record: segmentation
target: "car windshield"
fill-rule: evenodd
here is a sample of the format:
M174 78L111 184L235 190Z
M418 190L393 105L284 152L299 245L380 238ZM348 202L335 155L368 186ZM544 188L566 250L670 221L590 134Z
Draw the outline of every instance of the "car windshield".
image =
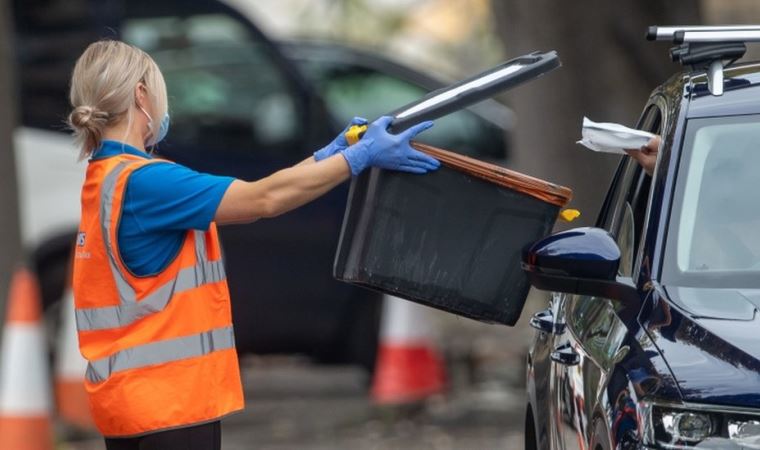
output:
M760 157L760 115L693 119L688 122L671 215L663 277L663 282L682 286L738 288L760 287Z

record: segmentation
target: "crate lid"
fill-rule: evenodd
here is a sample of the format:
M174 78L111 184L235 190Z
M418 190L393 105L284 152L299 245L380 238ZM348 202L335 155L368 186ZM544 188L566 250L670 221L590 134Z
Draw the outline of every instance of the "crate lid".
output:
M535 52L512 59L487 70L479 74L429 93L423 97L408 104L390 113L394 118L389 130L396 134L426 120L433 120L455 112L529 81L533 80L561 66L559 58L555 50L543 53Z
M414 142L413 147L437 159L444 165L453 169L487 181L525 194L551 204L563 207L572 199L572 190L568 188L495 165L428 145Z

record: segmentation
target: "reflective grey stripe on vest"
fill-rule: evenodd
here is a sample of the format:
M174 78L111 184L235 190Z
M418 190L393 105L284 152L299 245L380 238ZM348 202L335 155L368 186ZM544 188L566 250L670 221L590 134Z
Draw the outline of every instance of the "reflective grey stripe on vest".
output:
M198 230L194 230L195 240L195 252L197 261L207 261L208 257L205 242L205 233Z
M76 316L77 327L79 331L89 331L120 327L126 326L146 316L164 310L171 298L177 293L199 287L205 284L218 282L225 279L224 263L220 261L206 262L180 270L176 278L166 283L150 294L136 303L105 307L76 309Z
M101 232L105 241L109 265L115 279L121 305L92 308L83 308L75 310L78 331L90 331L127 326L146 316L163 310L175 294L208 284L223 281L226 277L222 260L208 261L204 232L197 230L193 231L196 259L196 266L181 269L175 278L166 283L147 296L137 301L135 292L129 284L116 263L117 256L113 251L114 247L109 232L112 226L111 215L115 188L118 177L128 163L123 162L118 164L106 177L103 183L100 203L101 225Z
M108 256L109 265L115 281L120 299L122 304L136 303L136 295L116 263L116 257L111 249L115 248L111 239L110 231L112 228L112 210L115 187L120 174L127 166L127 162L121 162L106 176L101 188L100 210L101 222L101 233L106 246L106 252Z
M193 335L170 339L137 346L120 351L108 357L91 361L88 365L85 376L88 381L95 383L104 381L117 372L206 355L218 350L234 348L234 335L232 326L228 326Z

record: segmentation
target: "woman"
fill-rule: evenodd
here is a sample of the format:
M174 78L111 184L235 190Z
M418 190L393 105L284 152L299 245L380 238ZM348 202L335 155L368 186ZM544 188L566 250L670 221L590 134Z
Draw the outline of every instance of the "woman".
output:
M73 283L80 348L88 363L85 383L95 422L105 437L107 449L218 449L221 445L219 418L243 408L243 398L233 335L229 297L215 224L241 223L274 217L312 201L344 181L372 166L421 174L438 168L438 161L411 148L409 140L432 125L429 121L396 136L386 132L392 118L384 117L371 124L362 140L350 147L342 135L299 164L254 182L198 173L177 164L154 158L145 150L159 143L168 133L169 120L166 89L161 72L153 60L143 51L118 41L100 41L89 46L77 62L72 75L70 98L73 109L68 119L81 150L81 156L89 159L81 200L82 217L76 246ZM357 118L352 123L367 123Z

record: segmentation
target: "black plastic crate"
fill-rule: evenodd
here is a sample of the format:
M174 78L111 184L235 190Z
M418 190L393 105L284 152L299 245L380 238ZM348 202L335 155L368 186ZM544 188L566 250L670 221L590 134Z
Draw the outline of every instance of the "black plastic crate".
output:
M441 169L431 174L417 175L373 169L356 178L352 183L333 272L337 279L376 290L439 309L481 321L514 325L520 316L529 288L528 282L520 266L520 252L524 246L547 235L552 229L561 207L568 202L572 194L569 189L453 153L416 144L421 149L443 162Z

